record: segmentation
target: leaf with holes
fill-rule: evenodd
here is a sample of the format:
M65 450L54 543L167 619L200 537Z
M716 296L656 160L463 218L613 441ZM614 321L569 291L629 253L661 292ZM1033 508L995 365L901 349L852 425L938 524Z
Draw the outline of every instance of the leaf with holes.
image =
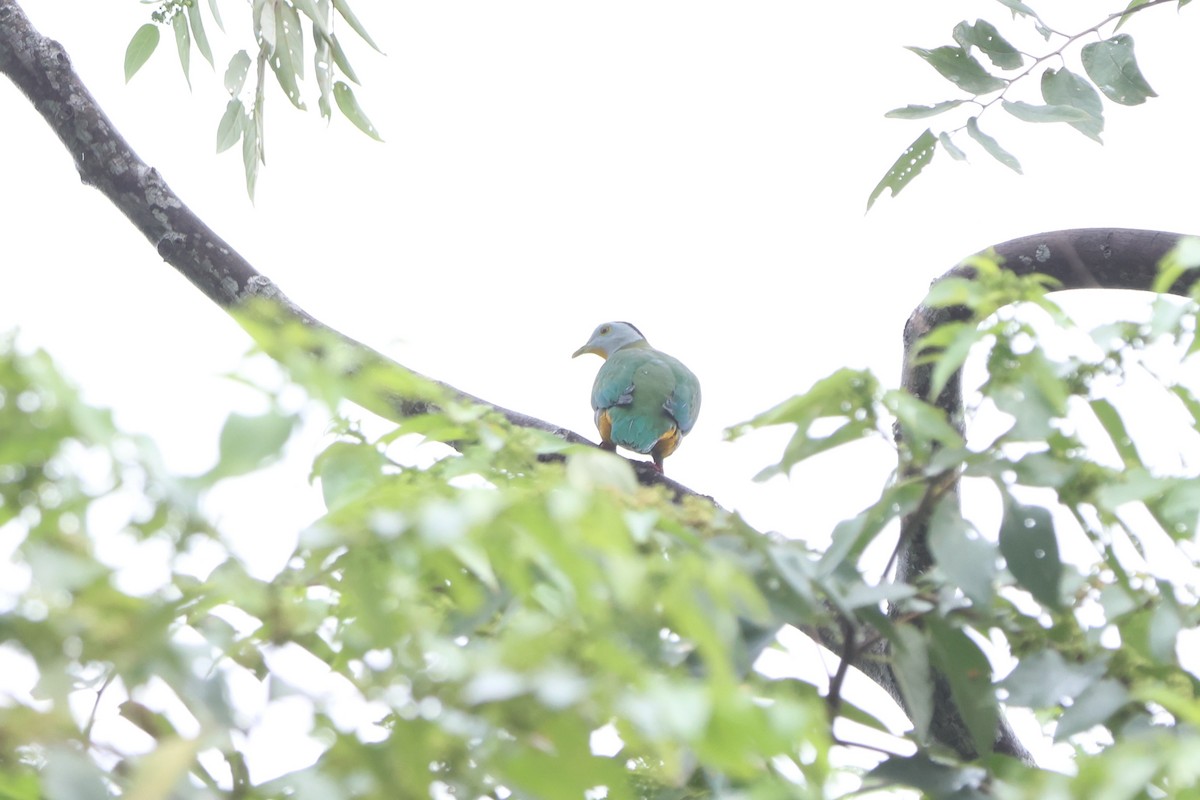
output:
M343 82L339 81L334 84L334 96L337 106L348 119L365 134L378 141L383 141L377 130L367 117L359 105L351 87Z
M937 145L937 139L930 130L926 129L898 158L871 193L867 205L868 212L885 188L890 190L893 198L910 183L931 161Z
M224 86L230 95L236 95L240 93L246 80L251 62L250 58L245 50L240 50L232 56L224 76Z
M953 39L969 54L972 45L979 49L991 62L994 66L1007 70L1016 69L1023 65L1023 58L1014 46L1003 38L995 26L985 20L978 19L974 25L962 21L953 30Z
M1063 568L1059 553L1056 535L1050 512L1045 508L1023 505L1008 499L999 535L999 547L1010 572L1019 584L1030 592L1039 602L1053 609L1061 609L1061 583Z
M1150 97L1157 96L1143 77L1137 65L1133 50L1133 38L1127 34L1118 34L1110 39L1085 45L1081 52L1081 60L1088 76L1105 95L1115 102L1125 105L1135 105L1143 103Z

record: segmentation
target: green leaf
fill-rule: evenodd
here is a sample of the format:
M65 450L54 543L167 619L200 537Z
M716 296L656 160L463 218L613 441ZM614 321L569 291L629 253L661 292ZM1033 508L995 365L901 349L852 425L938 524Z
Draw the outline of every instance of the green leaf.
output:
M251 59L245 50L240 50L231 57L224 76L224 87L230 95L236 95L240 93L244 85L251 63Z
M1152 291L1163 293L1168 292L1181 277L1189 271L1200 267L1200 237L1187 236L1181 238L1172 250L1163 257L1159 264L1159 273L1152 287ZM1193 351L1196 346L1194 340Z
M929 397L938 398L948 383L962 367L972 348L990 334L990 330L982 329L974 322L950 322L942 324L914 344L914 352L918 354L918 363L934 362L934 367L930 380ZM924 304L933 307L965 304L960 302L942 303L946 292L958 293L955 284L944 286L948 281L961 280L954 277L938 282L929 292L932 297L936 286L938 296L934 296L932 302L928 296ZM974 281L966 281L968 292L974 287Z
M331 118L332 110L333 76L332 47L329 38L318 36L315 44L313 58L314 72L319 91L318 102L319 111L322 117L327 120Z
M1063 570L1052 518L1049 511L1045 508L1021 505L1009 498L1006 505L999 536L999 548L1013 577L1042 604L1056 610L1062 607L1061 584Z
M180 64L190 90L190 61L191 39L186 18L183 13L177 13L172 19L172 27L174 32Z
M122 795L123 800L160 800L173 796L175 787L185 779L195 760L196 753L200 748L200 740L172 737L159 742L154 750L138 759L127 789Z
M996 546L978 535L971 524L964 519L956 501L947 496L939 502L930 519L928 538L930 550L938 567L954 585L958 586L973 603L984 608L990 607L993 601L998 555Z
M201 14L198 5L193 4L187 6L187 14L194 40L198 49L211 66L214 66L213 56L211 50L205 31Z
M995 26L985 20L978 19L973 26L964 21L959 23L953 31L953 39L969 54L971 46L976 47L987 56L994 66L1005 70L1017 69L1023 65L1023 58L1013 45L1004 39Z
M243 121L246 117L246 112L241 101L235 97L230 99L218 126L216 145L216 152L221 153L235 145L243 134Z
M1176 605L1168 600L1164 600L1151 613L1147 634L1147 652L1157 661L1164 664L1175 664L1177 660L1176 645L1178 634L1183 628L1183 620Z
M966 724L976 751L982 755L992 752L999 716L999 710L992 682L991 664L979 647L963 630L952 627L937 617L930 617L931 652L950 685L952 697Z
M977 123L977 117L970 117L967 122L968 135L978 143L999 162L1020 174L1022 170L1018 161L1014 156L1003 149L994 138L982 132Z
M888 118L907 119L921 119L934 116L957 107L966 101L960 100L952 100L940 102L930 106L920 105L909 105L889 111L884 115Z
M1102 106L1102 102L1098 93L1089 81L1065 68L1056 71L1049 67L1041 76L1041 92L1044 100L1049 104L1057 106L1070 106L1078 109L1089 117L1081 121L1069 121L1070 125L1093 140L1100 142L1104 123Z
M86 755L64 744L59 744L49 748L42 756L42 786L45 798L70 798L70 800L110 800L111 796L107 790L99 767Z
M259 415L245 415L235 412L227 417L220 434L218 463L208 475L210 479L224 478L244 474L280 457L283 446L290 437L296 423L295 416L272 410Z
M925 637L919 629L910 624L898 624L894 627L892 642L892 667L914 726L914 738L920 743L926 743L934 709L934 690L929 658Z
M789 424L796 426L796 431L786 448L781 463L762 470L755 480L764 480L776 474L785 474L800 461L838 445L868 435L875 425L874 403L879 382L867 371L841 369L813 385L807 392L788 399L747 422L729 429L726 437L734 439L753 429ZM815 435L811 429L815 421L824 419L845 420L831 434Z
M1086 73L1105 96L1118 103L1125 105L1137 105L1156 95L1142 75L1136 63L1133 50L1133 38L1127 34L1118 34L1110 39L1085 45L1081 52L1081 59Z
M378 52L383 52L370 36L362 24L353 13L348 4L347 0L333 0L334 7L356 33L370 46Z
M1037 18L1037 13L1029 6L1019 0L998 0L998 2L1012 10L1014 17L1018 14Z
M817 574L821 576L831 575L850 559L856 559L889 522L902 517L916 510L925 496L926 488L922 481L907 481L893 484L886 489L877 502L853 518L840 522L835 526L829 546L818 562Z
M252 7L254 15L254 31L257 39L265 45L268 53L273 54L278 45L277 15L275 11L274 3L269 3L256 0Z
M282 24L282 29L284 33L283 41L286 45L287 57L296 76L300 79L304 79L304 32L299 13L295 4L280 4L278 10L281 16L277 17L277 25Z
M334 63L345 77L356 84L360 83L344 52L336 35L333 35L327 38L332 51Z
M223 32L224 28L218 5L218 0L208 0L208 5L215 21L218 27Z
M333 92L336 103L341 112L358 128L364 133L377 141L383 141L378 132L360 107L351 87L342 81L338 81L334 83Z
M1078 108L1068 105L1037 105L1024 102L1003 100L1002 107L1011 114L1022 121L1037 123L1060 122L1086 122L1092 119L1091 115Z
M298 15L293 7L281 3L276 7L275 18L275 35L277 40L268 60L280 86L291 103L298 109L305 109L298 83L303 74L303 42Z
M1089 686L1060 717L1054 735L1054 741L1062 741L1070 736L1104 723L1114 714L1130 701L1129 692L1123 684L1111 678L1103 678Z
M932 159L936 148L937 140L928 128L901 154L870 194L867 205L868 212L884 189L890 189L893 198L902 190L925 168Z
M1114 29L1114 31L1118 30L1125 24L1136 9L1146 4L1149 0L1131 0L1123 13Z
M1178 398L1192 418L1192 426L1195 431L1200 432L1200 398L1197 398L1190 390L1183 386L1179 385L1174 385L1169 390Z
M326 507L331 511L344 507L363 496L377 484L387 459L372 446L347 442L335 442L322 453L314 464L314 474L320 478L322 494Z
M886 408L895 415L903 435L902 439L910 449L919 453L929 454L935 445L955 448L964 446L962 436L948 421L944 410L920 399L905 390L891 390L884 394L883 401Z
M874 789L898 784L919 790L934 800L980 800L990 795L981 790L988 777L988 771L975 765L959 766L934 761L922 754L909 757L893 756L880 763L866 775L867 788Z
M328 37L330 33L326 17L317 6L314 0L292 0L294 6L306 16L312 23L315 33L314 38Z
M1104 399L1097 398L1089 401L1094 414L1101 423L1126 467L1142 467L1142 462L1132 439L1128 433L1120 414L1112 403Z
M949 156L953 159L959 161L965 161L967 157L965 153L953 142L950 136L947 132L942 132L938 134L938 140Z
M960 47L943 46L932 50L914 47L905 48L915 53L936 69L941 75L961 89L975 95L985 94L1005 88L1008 82L989 74L979 62Z
M1036 709L1056 706L1081 694L1105 673L1106 667L1103 661L1068 662L1055 650L1047 649L1028 654L1021 658L1016 667L999 685L1008 693L1005 702L1009 705Z
M156 25L148 23L141 26L135 33L127 46L124 63L125 79L127 83L147 61L158 45L160 38L160 32Z

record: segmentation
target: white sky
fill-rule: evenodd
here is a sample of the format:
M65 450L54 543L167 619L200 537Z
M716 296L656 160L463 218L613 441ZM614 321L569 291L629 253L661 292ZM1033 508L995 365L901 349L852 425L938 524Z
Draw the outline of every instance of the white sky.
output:
M1025 165L1023 178L998 165L962 136L971 164L954 163L943 153L896 201L885 197L864 217L865 198L886 169L927 123L883 119L888 108L961 96L902 45L946 45L956 22L983 16L1003 26L1008 12L994 1L930 0L922 4L675 1L380 3L357 0L355 10L388 55L381 57L342 34L363 86L357 95L387 143L373 143L338 117L329 128L318 118L312 84L306 85L311 113L299 114L273 89L266 120L268 162L253 206L243 190L240 152L214 156L215 130L227 98L220 82L229 55L246 44L246 3L221 3L236 44L208 25L218 69L193 54L191 94L182 80L169 30L148 66L126 87L121 66L126 42L150 12L146 5L85 0L23 0L39 30L63 43L84 80L125 137L205 221L314 316L415 368L487 399L594 436L587 395L599 360L568 358L600 321L626 318L696 371L705 389L698 427L667 464L668 474L744 513L759 527L823 542L834 524L874 500L891 465L883 446L823 459L763 486L749 479L777 453L777 440L724 444L722 432L843 366L872 368L889 385L897 380L903 323L931 280L973 251L1017 236L1064 227L1111 226L1197 231L1197 198L1196 9L1155 8L1130 24L1142 70L1160 97L1132 110L1106 103L1105 147L1063 125L1030 127L994 107L980 122ZM47 347L94 402L114 408L123 427L152 434L175 469L199 472L212 464L220 423L245 394L220 376L237 369L248 342L238 327L159 259L150 245L96 192L81 185L66 151L12 84L0 81L0 116L6 160L0 204L5 280L0 295L0 328L20 326L24 345ZM272 483L288 500L264 505L248 485L226 487L213 501L228 530L279 558L320 506L294 496L308 466L300 458ZM1099 19L1059 0L1034 5L1058 29L1079 30ZM1040 102L1034 79L1011 98Z

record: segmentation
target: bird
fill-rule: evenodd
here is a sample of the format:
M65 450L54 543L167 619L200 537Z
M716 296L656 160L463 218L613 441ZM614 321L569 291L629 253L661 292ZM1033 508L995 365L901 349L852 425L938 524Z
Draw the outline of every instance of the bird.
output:
M591 394L591 403L604 449L614 451L617 446L642 454L651 454L655 468L663 473L663 459L675 451L683 438L695 426L701 403L700 383L694 373L677 359L652 347L638 328L629 322L615 321L600 324L585 344L573 353L572 358L588 353L599 355L605 360L596 375Z

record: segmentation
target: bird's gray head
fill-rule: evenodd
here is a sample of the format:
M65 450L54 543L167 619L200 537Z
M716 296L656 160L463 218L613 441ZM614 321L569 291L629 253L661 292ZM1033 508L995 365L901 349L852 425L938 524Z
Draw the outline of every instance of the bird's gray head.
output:
M644 336L632 323L621 321L614 321L601 324L594 331L586 344L573 353L573 358L586 353L596 354L606 359L614 352L628 345L646 341Z

